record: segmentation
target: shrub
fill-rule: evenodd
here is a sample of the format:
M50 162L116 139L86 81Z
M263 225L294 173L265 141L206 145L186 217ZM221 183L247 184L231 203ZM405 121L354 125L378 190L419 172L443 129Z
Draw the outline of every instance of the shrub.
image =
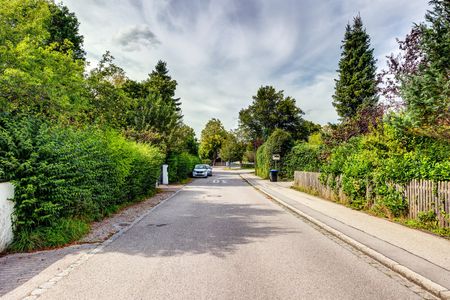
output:
M22 239L26 236L31 238L33 234L24 234L37 231L48 232L58 231L58 225L61 220L80 220L88 222L108 214L112 207L135 200L141 197L155 192L155 184L160 172L160 165L163 161L164 157L157 149L125 140L121 135L113 131L104 133L93 128L76 129L58 126L52 127L46 122L26 117L1 116L0 121L0 176L13 183L15 187L15 236ZM38 238L42 241L36 245L53 244L43 235Z
M280 129L276 129L270 136L264 144L258 148L256 156L256 174L263 178L268 178L270 169L277 167L280 169L283 165L285 157L293 146L293 139L289 133ZM272 160L272 154L280 154L281 160L277 162ZM283 176L282 171L279 175Z
M180 182L186 179L190 176L195 165L202 163L201 159L197 156L190 154L186 152L175 154L170 155L167 161L169 166L168 170L169 174L169 182Z
M420 179L442 181L450 181L450 143L426 137L414 136L389 124L385 124L383 128L372 132L364 136L353 138L333 149L328 162L322 166L322 179L341 177L341 186L344 192L350 199L352 207L361 208L372 205L371 199L376 198L377 205L387 208L392 216L400 216L407 210L407 204L399 189L414 179Z
M283 167L283 174L288 178L293 178L294 172L296 171L319 172L322 164L321 157L321 148L322 147L303 142L301 142L294 146L291 150L287 156L284 162Z

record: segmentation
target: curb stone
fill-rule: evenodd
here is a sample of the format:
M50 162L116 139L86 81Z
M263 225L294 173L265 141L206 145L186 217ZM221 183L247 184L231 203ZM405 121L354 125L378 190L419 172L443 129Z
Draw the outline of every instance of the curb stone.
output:
M128 226L123 228L119 231L114 234L109 238L103 242L93 249L81 255L75 262L71 264L65 269L54 276L34 289L29 293L21 300L36 300L43 294L47 291L56 286L58 282L62 279L66 277L73 271L80 266L86 262L93 256L98 253L128 231L157 208L164 203L174 197L183 190L186 185L184 185L172 195L166 199L160 202L156 205L137 218Z
M314 224L338 238L344 242L352 246L380 263L411 281L420 286L429 292L438 297L445 300L450 300L450 290L438 284L402 265L365 245L351 238L343 233L308 215L271 194L256 184L251 182L251 179L245 178L245 176L240 175L240 177L250 185L277 202L277 203L299 215Z

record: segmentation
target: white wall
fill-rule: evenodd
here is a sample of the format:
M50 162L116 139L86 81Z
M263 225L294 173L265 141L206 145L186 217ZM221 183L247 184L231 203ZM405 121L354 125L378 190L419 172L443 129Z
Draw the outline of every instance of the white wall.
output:
M13 207L14 205L12 201L8 200L14 198L14 188L12 184L8 183L0 183L0 252L6 249L7 246L12 242L13 238L12 223L11 218L13 211Z

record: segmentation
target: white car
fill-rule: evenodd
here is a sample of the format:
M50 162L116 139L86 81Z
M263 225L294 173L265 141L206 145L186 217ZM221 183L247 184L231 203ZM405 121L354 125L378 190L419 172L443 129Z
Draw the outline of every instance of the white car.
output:
M203 164L198 164L197 166L196 164L193 170L192 175L194 177L200 177L207 178L208 176L208 172L209 170L207 166Z
M206 164L205 165L208 169L208 176L212 176L212 167L210 165Z

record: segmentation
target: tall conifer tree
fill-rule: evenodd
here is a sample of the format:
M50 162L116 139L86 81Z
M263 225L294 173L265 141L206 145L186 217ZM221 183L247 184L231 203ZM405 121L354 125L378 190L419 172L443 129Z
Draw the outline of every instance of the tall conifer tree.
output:
M333 103L339 116L343 119L349 119L356 115L358 109L364 106L372 106L376 104L378 100L376 88L376 62L373 56L373 48L370 47L370 38L364 27L360 16L356 16L352 25L347 25L343 43L341 47L343 49L339 63L339 77L336 81L335 90L333 97Z
M181 103L180 98L175 98L175 93L177 85L177 81L173 79L168 75L169 71L167 68L166 62L159 60L154 69L149 76L147 80L144 84L150 91L155 92L160 94L164 101L174 109L179 114L180 118L182 117L181 112Z

